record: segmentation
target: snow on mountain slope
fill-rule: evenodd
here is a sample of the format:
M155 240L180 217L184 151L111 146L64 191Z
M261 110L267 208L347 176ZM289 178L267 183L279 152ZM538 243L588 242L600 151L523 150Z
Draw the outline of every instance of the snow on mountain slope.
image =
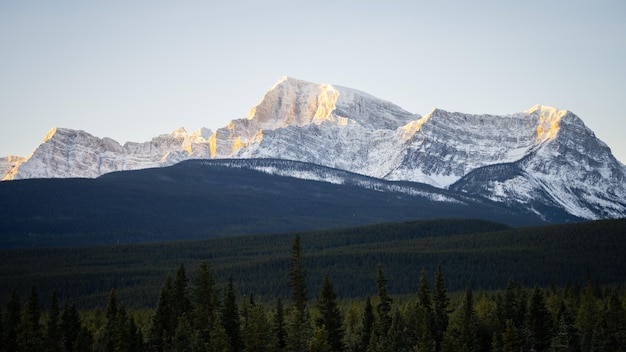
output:
M321 142L328 148L347 148L341 143L364 143L369 135L381 131L392 131L418 117L391 103L355 90L323 84L317 84L286 77L278 81L276 85L269 90L258 104L250 110L246 118L231 121L226 127L218 129L211 139L211 158L236 157L260 157L264 154L268 156L283 157L280 153L305 156L307 162L321 161L317 157L318 151L294 150L303 138L313 142ZM328 146L327 138L333 138L339 145ZM303 148L307 148L310 144L304 143ZM323 164L327 166L339 166Z
M5 175L13 174L17 171L17 167L28 159L24 157L14 156L9 156L5 157L0 157L0 176Z
M542 106L536 106L525 112L503 116L483 115L475 115L449 112L436 109L421 119L404 126L397 137L405 140L407 144L402 163L385 178L391 179L405 179L432 184L441 187L447 187L460 179L474 169L489 165L511 162L519 160L555 137L558 132L560 119L568 112Z
M67 178L74 177L93 178L109 172L155 167L173 164L188 159L191 154L208 156L208 149L206 145L206 138L211 134L210 130L203 129L193 134L187 134L185 130L181 128L176 130L169 134L160 135L148 142L140 143L129 142L122 146L117 142L109 138L98 138L84 131L61 128L54 128L48 132L43 142L33 153L30 157L21 160L5 176L3 180L37 178Z
M466 114L435 109L423 117L408 112L392 103L352 89L325 84L318 84L286 77L278 81L249 112L247 117L233 120L226 126L213 132L205 129L189 135L182 128L144 143L127 143L123 146L108 138L100 139L81 131L54 129L30 158L0 165L8 172L4 179L47 177L96 177L108 172L170 165L186 159L261 158L296 160L344 170L380 179L420 182L444 189L449 188L495 201L520 205L542 214L555 207L567 210L570 214L589 219L626 216L626 167L614 158L609 148L595 137L579 118L571 112L538 105L524 112L501 116Z
M259 171L267 174L290 177L299 179L317 181L343 185L349 185L382 192L398 193L425 198L432 201L461 204L468 205L463 197L453 196L443 190L417 183L408 183L390 182L346 171L298 161L282 159L219 159L204 162L213 166L219 165L225 167L237 169L247 169Z
M617 218L626 216L626 167L614 158L608 146L596 138L592 131L586 127L580 118L568 111L560 111L555 119L553 109L537 107L530 110L531 114L539 114L541 119L547 121L537 132L539 145L521 159L513 159L506 163L473 171L450 189L473 194L479 194L498 202L523 204L539 213L538 208L561 207L573 215L586 219Z

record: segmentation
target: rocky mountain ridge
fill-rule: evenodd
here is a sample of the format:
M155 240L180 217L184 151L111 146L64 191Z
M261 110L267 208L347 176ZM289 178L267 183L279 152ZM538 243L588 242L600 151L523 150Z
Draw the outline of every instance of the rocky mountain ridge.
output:
M609 148L572 112L538 105L524 112L501 116L466 114L435 109L423 117L406 111L392 103L349 88L308 82L291 78L283 78L272 87L245 118L233 120L226 126L213 132L205 129L189 134L183 128L143 143L127 143L123 146L108 138L100 139L85 132L55 128L29 158L0 162L6 173L2 179L87 177L92 178L110 172L172 165L186 159L261 158L296 160L344 170L382 179L419 182L446 189L453 189L499 202L520 204L541 215L553 207L565 209L572 215L588 219L625 217L626 211L626 167L613 157Z

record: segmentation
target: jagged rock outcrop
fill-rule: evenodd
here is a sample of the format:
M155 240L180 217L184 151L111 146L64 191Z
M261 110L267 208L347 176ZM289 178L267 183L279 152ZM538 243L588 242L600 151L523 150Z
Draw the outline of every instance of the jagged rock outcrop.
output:
M61 128L52 128L44 139L43 143L36 149L30 157L21 160L5 175L4 180L36 178L68 178L72 177L93 178L109 172L139 169L169 165L188 159L191 154L201 155L208 157L208 149L206 145L206 138L210 134L210 130L203 129L193 134L187 134L185 130L181 128L176 130L169 134L160 135L148 142L140 143L129 142L123 145L109 138L98 138L84 131Z

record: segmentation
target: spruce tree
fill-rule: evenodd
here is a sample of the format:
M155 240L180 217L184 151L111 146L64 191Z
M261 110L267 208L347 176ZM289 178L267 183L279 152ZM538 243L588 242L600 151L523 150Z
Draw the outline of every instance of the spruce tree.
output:
M328 331L324 325L320 326L316 326L313 332L312 337L308 344L307 352L330 352L335 351L331 347L328 342Z
M246 319L246 323L244 331L244 350L247 351L263 352L271 350L273 341L270 337L272 332L271 326L264 308L260 305L252 304L255 302L251 302L249 307L248 318Z
M505 324L506 326L504 332L502 336L502 352L517 352L521 350L521 346L519 338L517 334L517 330L512 319L507 319Z
M137 325L133 317L129 317L129 345L128 350L132 352L141 352L145 350L143 335L141 331Z
M419 283L417 311L418 323L417 329L418 345L421 350L432 350L434 343L434 320L430 290L427 282L425 270L422 270L421 273Z
M390 329L388 335L388 344L385 349L391 351L396 352L400 352L411 351L412 345L407 336L406 331L407 327L403 317L399 310L400 309L394 309L392 316L392 321Z
M342 317L338 306L337 295L334 291L328 275L326 275L320 292L320 297L317 304L317 308L319 312L319 316L315 321L317 329L323 327L327 332L328 344L332 351L343 351L343 336Z
M217 294L215 290L215 280L207 262L203 261L200 265L195 283L193 292L194 314L194 326L199 332L200 339L205 343L209 343L210 332L213 328L217 314L218 304Z
M535 286L530 300L530 304L528 308L527 325L530 335L532 349L541 351L545 350L549 347L552 334L551 317L546 307L544 295L539 287Z
M178 323L172 340L172 350L178 352L193 352L203 350L204 345L199 341L196 331L192 327L184 312L178 319Z
M207 345L207 352L233 352L231 345L230 338L228 335L221 322L221 319L216 319L215 323L210 334L210 344Z
M610 293L606 300L601 315L595 328L592 343L594 350L603 351L626 351L626 314L618 297L614 293Z
M289 284L292 289L292 299L295 308L290 318L288 326L287 343L287 350L292 351L303 351L307 349L308 341L312 333L307 308L308 295L306 284L306 271L303 264L302 257L302 251L300 235L297 234L292 244L292 251L291 255L292 267L289 273Z
M300 235L297 234L292 244L292 252L291 254L292 268L289 274L290 281L289 282L292 289L292 297L295 308L301 316L305 315L306 306L308 298L306 283L306 272L302 260L302 251Z
M461 321L459 341L463 351L470 352L477 350L477 330L474 307L472 290L468 287L465 292L461 308Z
M360 351L367 351L368 347L372 334L374 326L375 320L374 312L369 295L366 299L363 315L362 322L362 329L360 334L361 338L361 346Z
M181 263L176 273L176 277L174 281L173 294L174 314L174 318L177 324L179 318L184 314L187 316L191 313L191 305L189 297L188 286L188 280L185 268Z
M59 308L57 295L55 291L53 291L51 301L51 305L47 322L46 326L45 337L45 346L47 351L52 352L60 352L62 347L62 337L60 329L60 308Z
M521 328L523 321L518 320L518 315L517 313L519 309L518 294L518 286L516 282L509 278L502 303L500 322L503 326L507 320L512 320L512 321L516 328Z
M7 304L4 319L5 321L3 334L2 338L5 351L18 351L18 334L21 317L21 305L19 297L14 289Z
M556 327L555 332L551 341L550 350L556 352L567 352L577 350L573 348L572 342L572 338L570 334L570 330L567 323L565 317L561 316Z
M448 308L450 301L448 297L441 265L438 265L435 280L435 285L433 295L433 336L435 343L435 351L438 352L441 350L441 346L446 329L447 330L449 322Z
M2 307L0 307L0 352L5 352L4 349L4 313L2 309Z
M594 330L600 315L600 307L597 299L595 295L594 288L592 282L588 280L585 288L580 298L576 320L576 325L580 335L580 346L583 351L588 351L592 349L592 341Z
M287 335L285 322L284 309L282 301L279 297L276 306L276 310L274 315L272 327L272 334L275 340L275 350L279 351L283 351L286 346L286 339Z
M42 338L42 328L40 320L41 316L39 305L38 296L36 288L32 287L28 300L22 310L18 333L18 350L26 352L39 352L43 349Z
M386 287L387 281L383 274L382 267L379 263L377 270L377 275L378 297L379 301L377 305L376 310L378 314L378 318L377 325L375 329L376 335L382 340L387 334L391 326L392 319L391 315L392 299L389 295Z
M129 317L127 312L123 305L120 305L117 309L115 317L114 317L112 334L110 338L111 338L113 347L112 351L117 352L135 352L129 349L132 344L132 340L130 334L130 328Z
M66 304L64 308L63 312L61 316L61 331L63 344L63 352L73 352L75 345L80 333L82 328L78 311L75 304L69 306Z
M173 281L170 275L168 275L161 290L157 307L153 316L149 342L151 349L157 352L161 352L165 351L169 348L177 323L174 311L173 293L174 287Z
M81 327L80 331L73 347L73 351L93 351L94 339L93 335L90 330L85 327Z
M229 338L230 347L232 352L237 352L241 351L242 347L241 331L239 311L237 306L233 283L232 273L229 277L227 287L224 293L222 312L221 317L221 323Z
M122 343L119 341L115 341L122 338L121 328L118 326L120 323L118 317L118 311L120 307L118 307L115 291L111 289L109 296L105 313L105 321L95 334L95 346L96 350L104 352L113 352L116 350L116 346ZM125 310L121 312L125 315Z

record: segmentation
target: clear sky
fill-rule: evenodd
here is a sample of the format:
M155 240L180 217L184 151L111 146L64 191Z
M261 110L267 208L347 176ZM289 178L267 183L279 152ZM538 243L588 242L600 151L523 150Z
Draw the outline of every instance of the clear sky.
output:
M183 126L189 133L205 126L214 130L245 114L282 75L355 88L393 102L414 113L424 115L434 108L471 113L505 114L523 111L539 103L573 111L606 143L623 163L626 157L626 0L433 1L294 0L170 1L38 1L0 1L0 156L31 154L52 127L80 128L98 137L110 137L123 144L127 141L141 142Z

